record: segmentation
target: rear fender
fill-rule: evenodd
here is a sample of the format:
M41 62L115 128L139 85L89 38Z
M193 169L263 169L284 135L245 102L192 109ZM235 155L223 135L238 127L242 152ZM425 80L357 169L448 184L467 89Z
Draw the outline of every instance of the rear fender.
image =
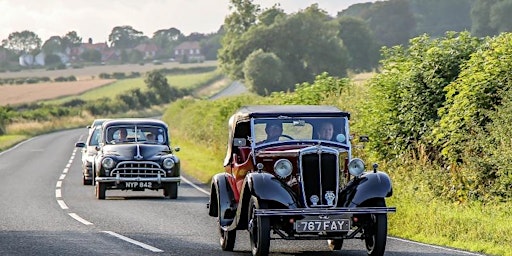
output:
M234 193L229 182L229 178L228 174L224 173L220 173L213 176L211 184L211 188L209 210L209 216L215 217L219 217L219 221L221 226L227 226L231 224L234 217L234 213L233 209L236 207L236 203Z
M376 198L383 198L388 197L392 195L392 185L391 180L387 174L383 172L368 172L364 174L357 180L358 184L355 185L355 189L352 190L352 195L348 195L350 199L348 203L348 207L356 207L360 205L364 202L369 199Z

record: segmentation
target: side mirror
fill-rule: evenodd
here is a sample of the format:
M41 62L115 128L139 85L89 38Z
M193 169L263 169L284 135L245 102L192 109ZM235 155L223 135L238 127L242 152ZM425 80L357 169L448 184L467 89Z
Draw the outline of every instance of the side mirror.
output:
M369 142L369 136L365 135L361 135L360 137L359 135L359 142L364 142L362 143L366 142Z
M243 138L234 138L233 141L233 146L239 147L242 146L246 146L247 142L247 139Z
M77 142L76 144L75 142L75 147L84 148L86 146L84 142Z

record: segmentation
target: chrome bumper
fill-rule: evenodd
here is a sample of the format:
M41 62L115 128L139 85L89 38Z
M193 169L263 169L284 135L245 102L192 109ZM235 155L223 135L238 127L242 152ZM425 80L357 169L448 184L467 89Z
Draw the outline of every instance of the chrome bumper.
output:
M355 208L343 208L323 209L313 208L291 209L255 209L255 216L289 216L296 215L319 216L333 215L350 214L383 214L387 213L396 212L396 207L359 207Z
M160 183L165 182L179 182L181 181L181 177L160 177L160 176L153 178L154 177L149 178L137 177L131 178L123 177L125 178L121 177L115 176L117 177L96 177L95 180L97 182L101 182L99 183L106 182L114 182L118 184L122 182L140 182L138 181L145 182L156 182L160 184Z

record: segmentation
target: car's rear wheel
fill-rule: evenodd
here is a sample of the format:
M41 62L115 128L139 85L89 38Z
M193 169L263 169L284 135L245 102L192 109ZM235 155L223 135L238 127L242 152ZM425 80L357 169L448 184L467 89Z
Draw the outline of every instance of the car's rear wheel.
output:
M343 239L332 239L327 241L328 243L329 249L333 251L341 250L343 243Z
M365 236L366 236L365 241L368 256L379 256L384 255L387 238L387 214L370 214L368 223L369 222L364 230ZM376 201L370 206L379 207L385 207L384 198Z
M168 183L164 185L163 194L164 192L164 197L167 197L171 199L176 199L178 196L178 184L174 182L172 183Z
M105 184L98 182L97 181L95 189L96 191L96 198L99 199L105 199L106 191L106 184Z
M269 254L270 240L270 221L269 217L259 216L255 216L255 209L265 209L269 207L263 202L259 202L256 197L252 196L249 205L248 228L251 244L252 255L256 256L267 255Z

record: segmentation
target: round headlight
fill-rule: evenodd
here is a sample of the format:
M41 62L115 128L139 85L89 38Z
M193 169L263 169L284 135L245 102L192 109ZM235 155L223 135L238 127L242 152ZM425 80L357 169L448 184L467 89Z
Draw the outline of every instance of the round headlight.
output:
M355 158L351 160L348 166L349 173L355 176L359 176L360 175L364 172L365 168L365 164L364 163L361 159L357 158Z
M102 164L105 169L110 169L114 168L115 163L113 159L108 157L102 160Z
M292 172L293 169L292 164L289 160L285 159L279 159L274 165L274 171L279 178L285 178L289 176Z
M175 163L171 158L165 158L163 161L163 167L166 169L172 169L174 167Z

